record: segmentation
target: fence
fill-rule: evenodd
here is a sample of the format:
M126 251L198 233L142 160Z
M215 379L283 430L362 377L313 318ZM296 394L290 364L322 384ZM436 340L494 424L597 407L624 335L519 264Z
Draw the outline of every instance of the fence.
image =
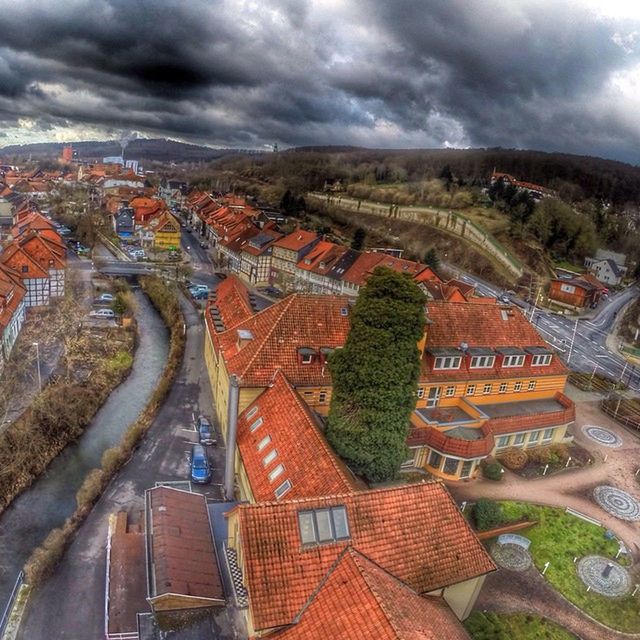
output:
M2 638L6 629L7 624L10 618L13 607L20 589L23 583L24 577L22 570L18 576L15 583L6 606L0 619L0 638Z
M640 430L640 414L635 406L630 401L619 396L614 396L614 398L605 398L601 403L601 407L602 411L627 428L631 428L637 431Z
M452 211L409 205L405 206L358 200L350 197L329 195L322 193L307 193L307 197L339 208L400 220L428 225L456 235L475 245L498 261L501 265L518 278L522 276L524 271L522 262L512 254L493 236L464 215Z

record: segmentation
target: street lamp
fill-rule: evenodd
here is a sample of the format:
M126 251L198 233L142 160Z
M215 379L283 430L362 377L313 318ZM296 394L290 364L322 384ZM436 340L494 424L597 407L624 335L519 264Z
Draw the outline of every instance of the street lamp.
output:
M37 366L38 380L38 384L39 392L41 392L42 388L41 374L40 367L39 347L39 343L37 342L33 342L32 344L36 349Z

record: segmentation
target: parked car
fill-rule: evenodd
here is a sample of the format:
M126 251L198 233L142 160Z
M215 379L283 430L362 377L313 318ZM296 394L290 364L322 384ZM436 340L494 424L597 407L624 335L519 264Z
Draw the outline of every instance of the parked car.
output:
M209 245L208 244L206 241L202 241L199 243L201 248L208 248Z
M104 318L111 319L115 318L115 313L110 309L101 309L97 310L92 310L89 315L90 317L97 318Z
M103 293L96 299L97 303L112 303L115 299L113 294L107 293Z
M199 436L200 444L207 445L216 445L216 440L213 434L213 429L208 419L202 415L197 418L196 425Z
M284 296L283 292L276 288L271 286L263 287L256 289L261 293L274 297L279 298Z
M191 481L198 484L208 484L211 480L212 472L205 448L200 444L193 444L190 459L190 473Z
M221 280L223 280L227 278L227 274L223 272L215 272L215 276Z

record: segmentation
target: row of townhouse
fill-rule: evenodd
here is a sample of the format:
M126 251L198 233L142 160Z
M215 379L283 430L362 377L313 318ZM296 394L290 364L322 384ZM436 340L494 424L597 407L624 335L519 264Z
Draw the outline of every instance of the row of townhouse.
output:
M492 299L477 299L473 302L427 301L425 309L425 333L419 345L421 356L421 370L415 408L409 427L407 467L422 468L443 479L456 480L476 477L481 461L510 447L528 448L571 441L569 427L576 417L574 403L563 393L569 371L517 308L500 304ZM320 416L327 416L333 388L326 359L331 352L345 344L349 328L350 302L347 296L294 293L261 312L255 313L246 286L232 275L222 285L206 310L207 334L205 357L220 425L226 433L231 375L239 380L238 411L243 412L271 383L275 370L282 371L306 405Z
M235 494L240 504L226 513L225 564L233 569L234 599L249 603L243 611L249 637L281 637L293 640L322 636L331 638L380 637L410 638L417 624L426 637L469 639L460 622L470 614L487 574L496 567L464 519L443 484L434 482L370 491L336 456L324 437L320 414L326 414L331 388L325 357L344 344L349 328L349 300L343 296L324 296L295 293L257 314L251 306L251 295L241 280L232 275L221 283L208 307L205 358L226 445L233 451ZM230 377L234 375L239 385L238 407L229 406L235 396L230 393ZM229 429L228 415L236 428Z
M354 297L376 267L383 266L411 275L420 285L429 299L460 301L474 300L473 288L459 281L442 282L432 269L425 265L381 252L370 251L360 252L325 240L315 232L298 229L286 235L280 233L275 222L241 198L221 197L195 191L186 201L192 224L207 238L212 249L215 262L253 285L268 284L277 285L285 291L302 291L317 294L338 294Z
M164 200L146 195L136 195L118 208L112 219L114 231L121 240L139 239L142 247L151 247L161 250L179 250L181 238L181 228L177 217L168 209Z
M11 353L24 322L27 308L46 306L52 299L64 295L65 277L66 248L51 222L39 213L29 210L24 210L15 215L9 238L0 251L0 371Z

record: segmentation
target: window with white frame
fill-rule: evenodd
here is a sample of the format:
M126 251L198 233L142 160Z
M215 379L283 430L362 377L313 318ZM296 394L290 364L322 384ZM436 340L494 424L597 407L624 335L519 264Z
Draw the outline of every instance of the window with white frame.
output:
M454 458L446 457L443 468L443 472L448 475L455 475L457 472L459 464L459 460Z
M271 451L264 457L263 462L263 466L267 467L276 458L278 454L276 449L274 449Z
M554 431L553 427L549 429L545 429L543 435L543 441L550 441L553 437Z
M483 387L483 394L490 394L492 391L492 384L485 384Z
M552 354L537 354L532 356L532 366L547 366L551 364Z
M300 535L302 544L330 543L336 541L348 539L350 535L347 513L345 507L341 505L335 507L298 512L298 516Z
M451 370L460 368L461 360L461 356L439 356L435 358L434 369L437 370Z
M499 389L499 393L506 393L507 391L507 383L501 383Z
M526 434L516 434L514 440L514 445L516 446L521 445L524 443Z
M529 381L528 386L528 390L531 391L535 390L536 386L536 381Z
M510 436L502 436L498 438L497 443L497 447L499 448L503 448L509 446Z
M267 445L271 443L271 439L270 435L266 435L259 443L258 442L257 449L259 452L263 450Z
M327 396L327 392L325 391L321 391L319 394L319 403L322 404L326 402Z
M280 500L292 487L292 482L288 479L276 488L274 493L277 500Z
M284 472L284 465L280 464L274 468L268 475L269 481L272 482Z
M504 356L503 363L502 367L522 367L524 363L525 356L522 354L518 355L510 355Z
M470 396L474 395L475 394L476 386L475 384L468 384L466 390L465 395Z
M538 443L540 439L541 431L534 431L529 434L528 445L529 447L536 446Z
M424 388L420 387L417 391L417 396L420 400L421 399L424 397Z
M460 473L460 477L464 479L465 478L470 478L473 467L473 461L465 461L462 466L461 472Z
M493 368L495 360L495 356L489 355L484 355L482 356L473 356L471 359L470 368Z
M520 392L522 388L522 382L519 381L514 383L514 392Z
M446 389L446 394L445 392L446 397L451 397L455 395L456 386L448 386Z

